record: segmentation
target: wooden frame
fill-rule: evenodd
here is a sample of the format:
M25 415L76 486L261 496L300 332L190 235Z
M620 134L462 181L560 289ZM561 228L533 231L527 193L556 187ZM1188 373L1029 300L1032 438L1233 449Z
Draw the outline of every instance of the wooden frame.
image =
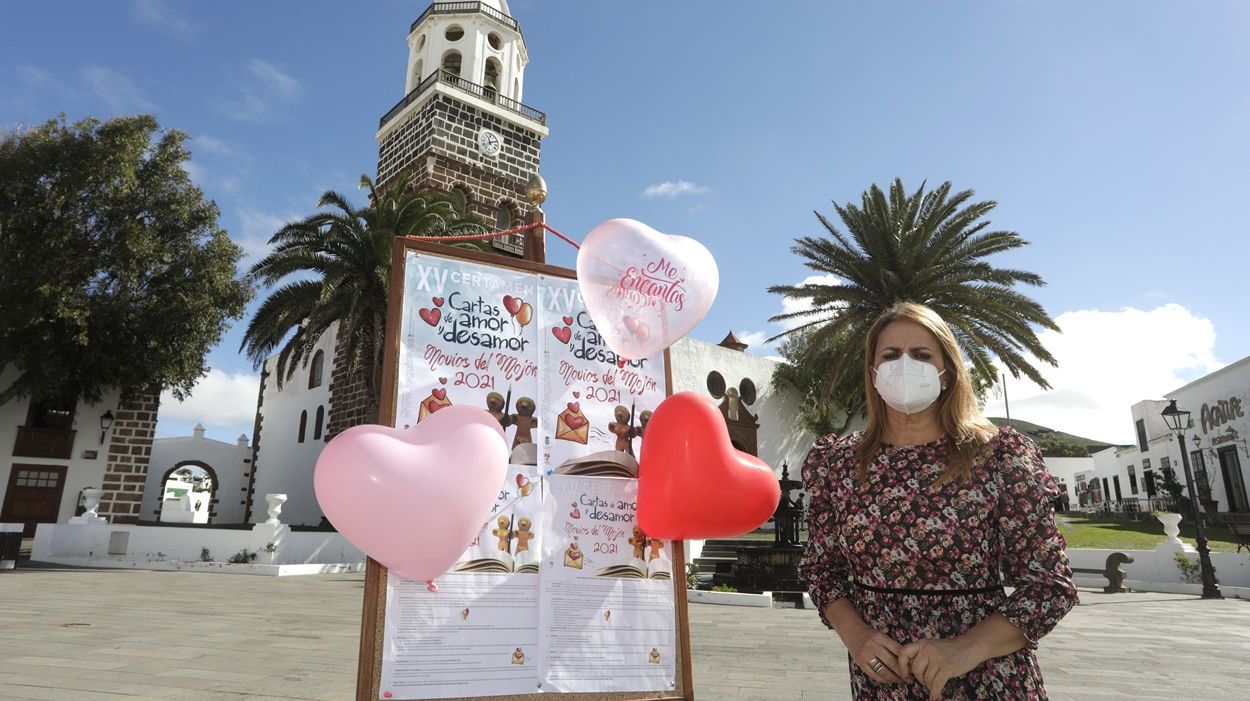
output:
M404 281L407 255L409 251L518 271L576 280L576 271L566 268L405 238L396 238L392 251L379 422L388 426L394 425L398 387L398 362L402 321ZM637 701L694 701L688 608L684 571L685 562L684 541L672 541L673 561L682 563L682 574L674 573L677 666L676 671L677 690L669 692L544 693L452 699L447 701ZM375 701L380 698L381 664L384 640L387 569L369 557L366 564L356 691L356 701ZM672 393L672 371L670 354L665 350L665 394Z

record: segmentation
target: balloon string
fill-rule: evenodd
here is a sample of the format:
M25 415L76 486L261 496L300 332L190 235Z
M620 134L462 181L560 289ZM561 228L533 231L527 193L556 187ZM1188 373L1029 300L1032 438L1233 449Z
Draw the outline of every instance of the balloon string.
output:
M575 248L580 250L580 245L572 239L544 223L535 223L508 230L484 234L452 236L405 236L406 239L423 241L446 242L488 240L523 233L539 228L544 229Z

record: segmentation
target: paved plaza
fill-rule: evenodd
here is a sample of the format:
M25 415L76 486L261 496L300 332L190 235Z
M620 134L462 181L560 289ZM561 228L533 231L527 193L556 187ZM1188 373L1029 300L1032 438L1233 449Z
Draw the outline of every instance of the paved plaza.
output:
M280 578L197 573L31 568L0 574L0 699L62 699L78 701L133 699L177 699L186 701L292 699L344 700L353 698L363 575L336 575ZM1190 596L1159 594L1108 595L1083 589L1083 602L1044 643L1040 654L1052 699L1078 701L1107 699L1242 700L1250 696L1250 601L1203 601ZM811 611L691 605L696 697L704 701L815 699L838 701L850 699L844 649Z

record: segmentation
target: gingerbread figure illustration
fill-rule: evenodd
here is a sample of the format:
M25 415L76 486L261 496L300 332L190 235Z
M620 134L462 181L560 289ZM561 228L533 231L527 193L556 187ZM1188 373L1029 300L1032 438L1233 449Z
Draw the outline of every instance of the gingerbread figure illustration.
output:
M503 395L497 392L490 392L486 398L487 412L506 429L509 425L509 418L505 411L505 399Z
M663 540L656 538L650 538L648 544L650 548L650 553L647 561L662 559Z
M623 406L617 406L614 411L614 421L609 424L608 428L609 432L616 435L614 450L633 455L632 439L634 432L631 421L631 413L629 409Z
M497 520L497 528L492 530L491 534L497 537L499 540L497 548L500 552L510 552L510 542L514 535L510 526L511 522L508 516L500 516Z
M515 448L521 445L534 442L532 431L538 424L538 419L534 416L536 409L535 401L528 397L522 397L517 400L517 413L512 414L508 417L512 425L516 426L516 433L512 447Z
M657 648L652 648L652 649L649 655L648 662L654 664L659 664L661 660L661 656Z
M518 530L512 536L517 540L516 555L528 551L529 541L537 535L531 531L532 523L528 517L523 517L518 520Z
M634 429L634 435L641 439L643 438L647 425L653 414L652 410L644 410L639 415L639 426Z
M512 655L512 665L524 665L525 661L525 655L521 647L517 647Z
M639 526L635 525L633 528L633 536L627 542L634 547L633 557L640 560L644 557L644 550L648 542L648 538Z

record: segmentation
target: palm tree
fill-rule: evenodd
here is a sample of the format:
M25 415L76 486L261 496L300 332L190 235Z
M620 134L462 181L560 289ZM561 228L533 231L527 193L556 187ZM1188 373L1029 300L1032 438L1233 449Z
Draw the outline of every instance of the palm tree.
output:
M434 192L394 189L379 192L367 176L361 176L361 188L369 191L369 205L357 210L339 192L325 191L317 205L324 210L286 225L269 240L274 250L250 268L249 281L275 287L250 321L240 348L258 369L279 346L276 373L279 388L299 364L309 360L319 339L337 323L339 343L345 343L349 376L364 377L370 398L369 420L377 420L393 238L403 235L450 236L482 234L487 228L461 211L452 201ZM486 250L481 243L456 243L457 246Z
M1013 288L1017 284L1040 286L1046 284L1036 273L992 266L983 259L993 254L1017 249L1028 243L1011 231L986 231L991 222L984 218L996 205L994 201L972 202L972 189L952 194L949 181L926 193L924 183L909 197L899 179L893 180L888 196L875 184L862 195L862 205L832 203L846 234L818 211L816 215L829 237L800 237L793 248L811 270L838 277L839 284L777 285L769 291L806 304L807 308L773 317L772 322L784 322L793 327L770 340L789 337L801 343L788 359L800 375L809 367L824 398L839 397L858 385L864 362L864 341L872 320L898 302L910 301L929 305L949 323L982 391L998 378L991 358L996 356L1015 378L1023 374L1043 388L1050 387L1040 372L1025 357L1025 353L1053 366L1057 363L1038 338L1032 326L1060 330L1040 304ZM790 384L812 387L800 379Z

